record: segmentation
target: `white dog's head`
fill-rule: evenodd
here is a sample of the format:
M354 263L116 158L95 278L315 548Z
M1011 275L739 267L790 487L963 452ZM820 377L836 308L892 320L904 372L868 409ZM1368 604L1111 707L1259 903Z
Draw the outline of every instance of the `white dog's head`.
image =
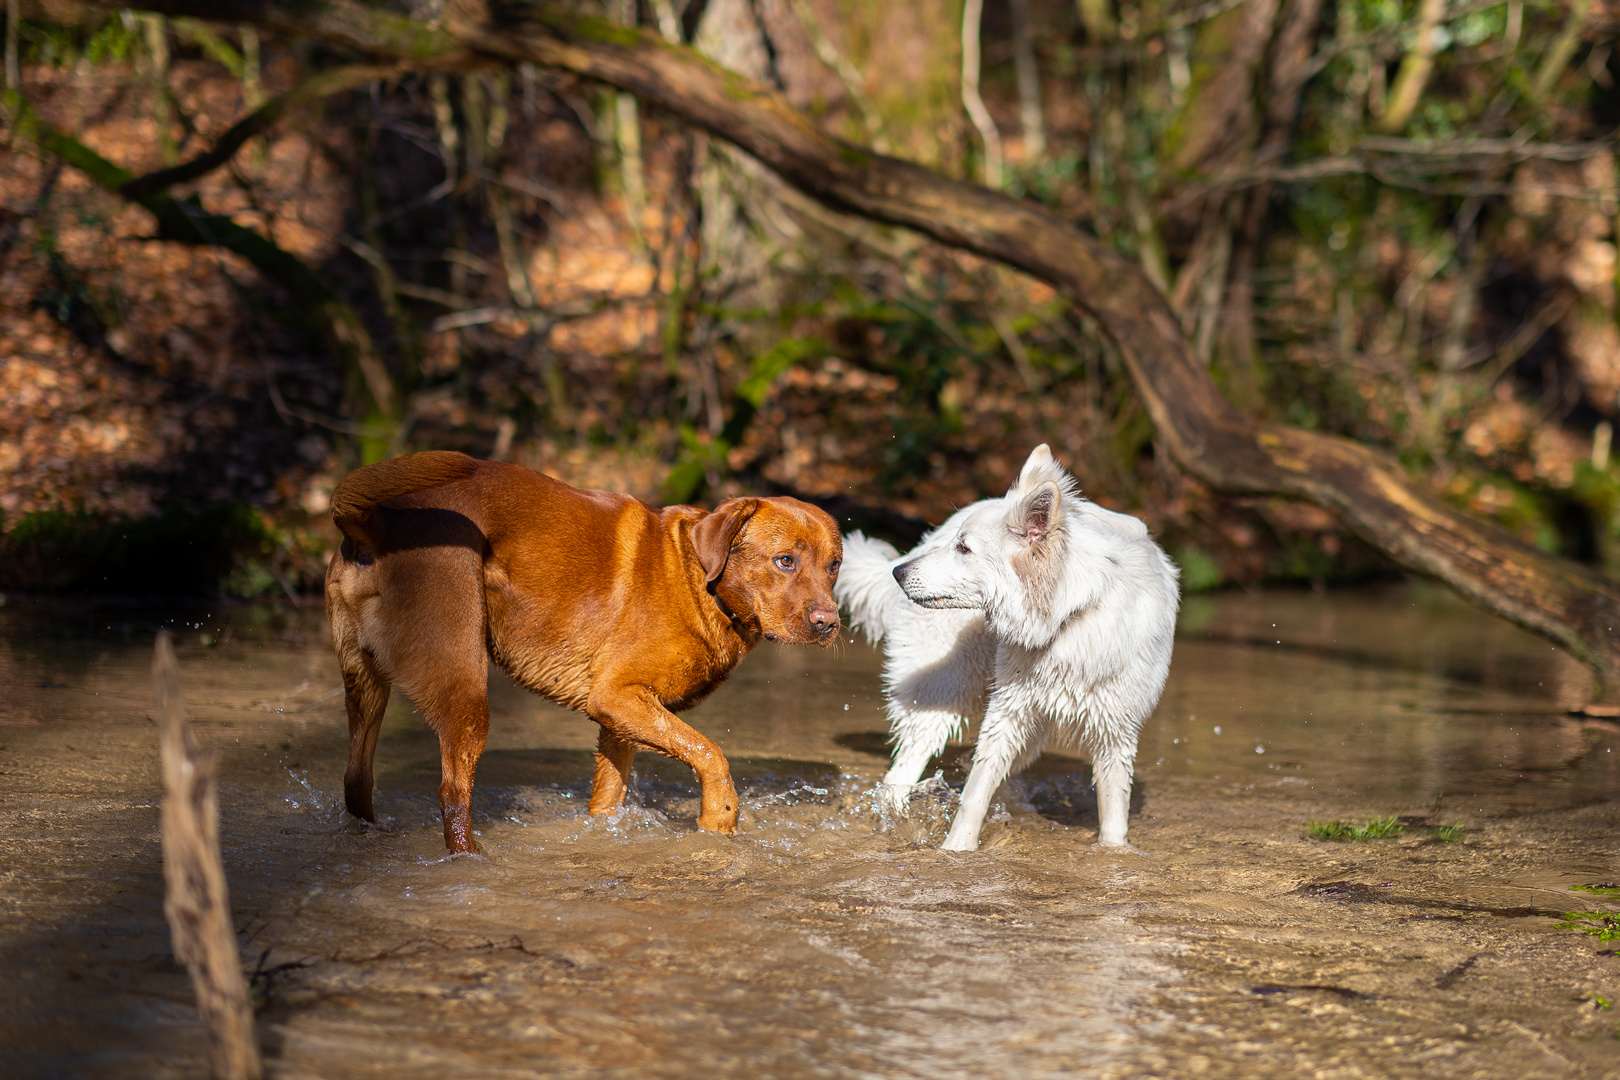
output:
M1004 498L983 500L962 517L954 537L940 536L945 545L897 566L892 574L910 600L927 608L965 608L983 610L997 634L1036 648L1048 642L1068 613L1064 603L1064 566L1070 537L1065 505L1080 497L1073 479L1055 462L1047 445L1041 444L1030 454L1017 481Z

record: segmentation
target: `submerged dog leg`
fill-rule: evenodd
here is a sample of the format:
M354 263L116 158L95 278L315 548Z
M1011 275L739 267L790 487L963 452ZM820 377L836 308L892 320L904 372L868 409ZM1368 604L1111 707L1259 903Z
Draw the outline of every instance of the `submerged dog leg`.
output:
M894 761L881 783L880 796L885 807L893 814L905 814L909 807L909 797L912 789L916 787L927 764L937 751L931 745L920 740L899 742L896 747ZM945 741L943 737L938 740L941 744Z
M963 791L959 808L941 850L950 851L975 851L978 847L980 830L997 790L1009 774L1012 763L1025 743L1027 734L1019 720L998 709L993 701L976 747L973 763Z
M981 613L966 610L932 611L907 607L889 626L889 654L885 662L886 704L895 751L892 765L884 779L880 797L891 813L905 814L910 797L930 759L943 752L949 740L967 726L968 718L984 715L996 644L987 631Z
M718 746L671 713L644 688L620 687L593 693L588 705L588 714L618 739L643 746L681 761L693 769L701 785L701 810L696 824L701 829L730 835L736 829L739 802L726 758Z
M599 732L598 749L594 756L593 788L589 803L589 814L602 814L615 812L622 804L630 779L632 765L636 749L634 744L622 739L604 727Z
M446 845L451 853L476 853L479 849L472 835L470 816L470 801L476 767L486 744L490 721L487 694L479 694L475 699L469 695L458 702L454 713L442 717L429 713L429 723L439 732L442 775L439 796Z
M910 793L917 785L928 762L943 751L950 737L964 726L964 718L954 713L937 710L901 710L891 702L890 711L895 750L893 763L882 781L880 796L889 812L904 815L908 810Z
M1134 755L1134 747L1127 753L1100 751L1094 754L1093 770L1099 817L1098 843L1104 846L1125 846L1126 840Z
M390 694L390 683L368 666L352 671L345 671L343 675L349 730L349 754L344 780L345 802L348 812L361 819L374 822L373 793L374 786L373 763L377 740Z

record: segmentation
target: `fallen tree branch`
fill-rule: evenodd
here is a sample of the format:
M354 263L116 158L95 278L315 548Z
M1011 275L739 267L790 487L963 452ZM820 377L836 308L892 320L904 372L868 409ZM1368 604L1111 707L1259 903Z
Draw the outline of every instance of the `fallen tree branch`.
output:
M344 0L159 0L147 6L170 13L245 21L400 59L435 60L461 47L501 59L559 68L618 87L744 149L804 193L836 209L919 231L943 243L1013 266L1051 284L1092 317L1116 345L1164 449L1193 476L1226 493L1286 495L1324 507L1401 565L1434 576L1476 604L1554 641L1593 667L1598 698L1620 699L1620 587L1576 563L1538 553L1495 526L1445 504L1386 453L1341 437L1253 420L1226 400L1195 356L1166 300L1138 267L1057 215L993 191L950 179L922 166L873 153L825 133L779 95L662 38L536 2L451 0L441 28L425 26Z

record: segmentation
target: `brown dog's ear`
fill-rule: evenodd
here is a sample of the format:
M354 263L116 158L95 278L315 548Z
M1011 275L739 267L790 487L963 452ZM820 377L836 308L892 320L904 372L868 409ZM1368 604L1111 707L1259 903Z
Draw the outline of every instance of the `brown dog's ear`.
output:
M700 562L706 573L707 582L712 584L720 578L725 568L731 548L743 528L759 507L759 500L752 498L728 499L718 505L714 511L696 524L692 531L692 541Z

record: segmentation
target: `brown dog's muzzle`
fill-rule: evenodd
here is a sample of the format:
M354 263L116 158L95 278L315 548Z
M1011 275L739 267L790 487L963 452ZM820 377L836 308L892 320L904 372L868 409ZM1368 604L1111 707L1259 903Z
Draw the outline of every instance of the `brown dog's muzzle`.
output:
M821 645L829 643L838 630L840 621L837 606L825 603L815 603L808 611L806 617L812 635Z

